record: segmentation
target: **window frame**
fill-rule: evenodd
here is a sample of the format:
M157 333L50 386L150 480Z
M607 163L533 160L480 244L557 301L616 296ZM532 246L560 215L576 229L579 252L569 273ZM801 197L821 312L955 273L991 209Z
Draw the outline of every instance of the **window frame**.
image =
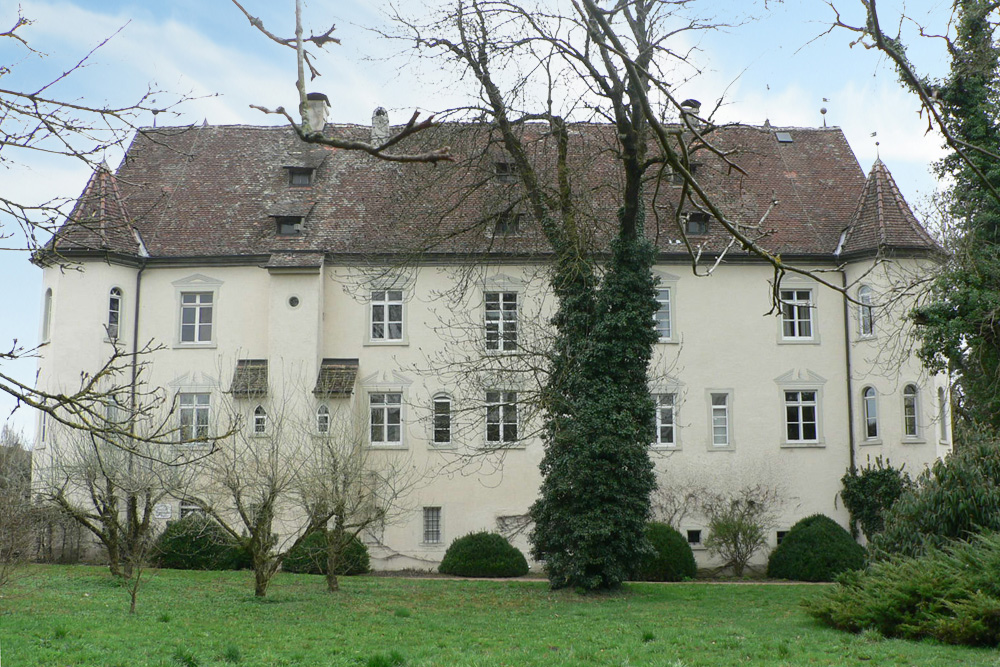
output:
M40 339L41 342L47 342L51 340L51 336L53 312L53 289L50 287L45 290L43 298L42 321L42 325Z
M108 297L109 302L105 330L106 340L113 342L118 340L120 336L123 322L122 318L123 312L123 291L119 286L114 286L109 290Z
M779 328L779 338L782 343L809 343L818 342L815 294L814 287L798 286L783 286L779 291L780 311ZM808 324L808 334L802 334L803 326ZM802 293L808 295L806 299L801 298ZM788 332L791 324L791 333ZM790 298L785 296L791 294Z
M180 291L178 339L180 345L187 347L194 347L210 345L215 342L215 322L216 316L215 309L216 303L215 292L211 290L201 290L197 291ZM207 311L209 315L208 330L208 337L202 339L203 327L207 324L201 321L202 313ZM185 322L185 310L192 310L194 322L190 323ZM192 327L192 340L185 340L185 327ZM197 298L195 302L186 304L185 299L190 297ZM204 297L209 297L207 304L200 300Z
M668 343L674 341L674 329L673 320L674 302L673 285L656 285L656 300L659 306L654 315L655 326L658 336L658 343ZM663 297L664 293L666 296L665 300ZM662 316L665 310L665 317ZM664 329L667 331L664 335Z
M368 400L368 441L371 448L396 449L405 448L404 437L405 416L403 409L403 394L401 390L371 390L367 392ZM398 429L398 438L394 440L389 438L392 426ZM376 439L376 426L382 429L382 439ZM396 419L395 424L391 419L391 412L395 407ZM378 424L376 424L376 410L380 413L381 417ZM376 397L382 397L378 403L374 402ZM395 402L390 402L390 398L395 398Z
M496 353L514 351L519 350L518 343L520 303L519 292L514 290L484 290L483 294L484 322L484 346L487 351ZM495 297L496 303L496 308L491 308L491 302ZM506 307L509 302L513 303L513 309ZM491 313L497 314L491 319ZM512 312L512 316L507 315Z
M677 424L678 404L678 394L674 392L661 392L653 394L655 415L654 421L655 425L655 435L652 447L656 449L674 450L679 448L678 428ZM663 418L663 407L670 407L670 420L667 424ZM669 443L662 438L664 428L669 428L671 436ZM663 401L669 397L669 404Z
M439 505L422 507L421 544L426 545L443 545L444 539L443 507Z
M300 215L273 215L275 226L275 235L283 238L303 236L304 232L305 217Z
M368 333L368 343L378 345L397 345L406 343L406 314L407 291L401 287L387 287L369 290L368 315L369 322ZM399 324L399 337L390 337L392 324ZM391 307L399 307L399 316L398 320L391 319ZM376 325L382 325L382 333L378 338L375 334ZM382 308L382 314L380 318L376 318L376 308ZM391 294L399 294L399 299L392 298ZM376 295L382 295L379 299Z
M323 403L316 409L316 430L317 434L325 436L330 434L331 419L329 407Z
M452 400L450 396L446 394L436 394L432 399L431 426L431 436L430 441L433 446L441 448L448 447L453 444L453 425ZM439 440L439 432L443 433L446 432L446 438ZM440 405L446 406L446 410L442 412L438 410Z
M862 408L862 440L864 444L877 444L881 442L881 431L879 422L878 407L878 392L873 386L869 385L862 388L861 396Z
M495 389L485 391L485 426L484 441L487 447L501 447L506 448L517 447L522 443L520 424L520 417L516 391ZM497 437L491 440L491 426L496 428ZM514 437L509 437L511 429Z
M197 440L208 438L211 425L211 393L204 391L183 391L177 393L178 417L179 422L178 435L180 441L198 445ZM204 421L198 419L200 414L204 414Z
M314 183L315 173L315 168L307 167L286 167L288 174L288 187L295 189L312 187ZM296 177L305 176L306 183L296 183Z
M782 400L784 409L782 422L784 426L783 441L787 446L813 446L821 444L822 440L820 427L821 423L820 419L821 393L819 388L807 387L782 387ZM797 410L798 417L794 423L797 425L800 437L796 438L789 437L789 428L793 423L790 419L789 407ZM804 438L806 424L813 424L814 438ZM813 420L807 421L804 417L804 409L811 407L813 411ZM811 401L805 399L803 395L808 393L814 395ZM798 394L797 398L792 401L788 400L790 394Z
M256 437L264 437L268 435L268 417L266 409L264 408L262 404L258 404L255 408L252 415L252 434Z
M858 288L857 297L858 334L860 338L870 338L875 337L876 333L874 311L872 300L872 288L867 285L863 285Z
M732 390L711 389L707 391L709 419L708 424L709 428L708 439L709 449L715 451L732 450L734 446L733 435L733 418L732 413L733 407ZM717 442L716 435L718 409L722 407L722 416L724 420L725 442ZM716 399L721 397L725 401L720 405L716 405Z
M902 395L903 439L910 442L921 441L920 416L920 389L917 384L912 382L904 385Z
M938 387L937 392L938 406L939 432L938 434L940 443L945 444L949 443L948 414L949 414L947 396L946 391L944 387Z

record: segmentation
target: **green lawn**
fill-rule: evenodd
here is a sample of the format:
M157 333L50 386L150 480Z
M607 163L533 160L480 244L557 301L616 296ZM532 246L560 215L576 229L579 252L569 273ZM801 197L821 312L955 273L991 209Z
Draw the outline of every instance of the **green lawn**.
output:
M35 566L27 569L3 591L0 607L0 663L6 667L108 665L239 665L464 666L660 666L675 667L751 665L913 665L917 666L1000 665L1000 652L843 634L815 624L800 608L800 600L823 592L819 586L730 584L633 584L620 594L582 597L567 591L550 592L544 582L494 582L366 577L344 578L340 594L326 594L321 576L278 574L266 599L254 599L249 573L155 571L141 593L137 616L127 615L127 592L112 581L105 569L90 567Z

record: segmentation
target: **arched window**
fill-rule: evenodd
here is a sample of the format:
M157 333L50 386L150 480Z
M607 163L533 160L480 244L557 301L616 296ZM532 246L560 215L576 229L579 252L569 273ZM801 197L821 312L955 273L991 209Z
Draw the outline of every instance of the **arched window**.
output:
M433 402L433 441L436 445L449 444L452 438L451 432L452 428L451 419L451 399L446 395L439 395L434 397Z
M50 340L50 334L52 314L52 306L53 296L52 289L50 288L46 290L44 297L43 310L42 335L42 342Z
M860 287L857 294L859 303L859 332L861 336L874 336L874 323L873 300L872 289L866 285Z
M879 434L878 426L877 403L877 394L873 387L866 387L863 391L863 408L865 424L865 440L872 440L877 439Z
M903 395L904 437L910 438L914 438L918 437L918 387L914 384L907 384L904 388Z
M330 425L330 415L328 407L325 405L321 405L317 411L317 432L321 434L325 434L329 433Z
M253 422L253 431L255 435L262 435L266 433L267 427L267 417L266 410L259 404L254 411Z
M109 304L107 324L107 334L109 339L113 341L118 339L121 321L122 301L122 292L120 288L115 287L110 290L109 297Z

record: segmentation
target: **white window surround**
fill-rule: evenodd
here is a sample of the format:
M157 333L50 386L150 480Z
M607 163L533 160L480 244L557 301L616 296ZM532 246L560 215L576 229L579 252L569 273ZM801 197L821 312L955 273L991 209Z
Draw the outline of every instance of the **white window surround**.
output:
M857 292L857 299L859 303L857 307L858 325L858 335L862 338L873 338L876 334L872 289L866 285L862 285Z
M108 310L105 325L105 332L106 340L110 342L117 341L120 337L122 333L123 319L123 292L120 287L114 286L109 290L108 297Z
M400 449L406 446L404 438L405 424L405 417L403 393L400 389L391 390L375 389L368 389L366 402L368 411L368 440L370 448L389 449Z
M519 292L511 290L505 291L484 291L483 296L484 318L484 341L485 349L491 352L514 351L518 349L519 322L519 315L521 308L521 296Z
M781 448L808 448L825 447L823 398L826 379L807 369L795 369L774 379L778 389L777 397L780 407ZM815 408L813 418L809 418L808 409L804 416L800 410L798 417L800 431L798 439L789 439L790 412L789 407L803 406L801 394L797 400L786 401L786 392L814 392L813 404ZM808 429L800 429L805 422L815 423L815 438L803 437L811 435Z
M325 435L330 432L330 412L328 406L324 405L320 405L317 410L316 415L316 428L318 434Z
M219 339L220 313L220 293L223 282L201 274L194 274L172 283L175 290L176 304L176 321L174 331L174 348L216 348ZM200 309L195 317L196 322L187 322L195 325L193 340L183 340L186 334L182 333L184 325L184 306L199 308L210 306L211 327L208 331L198 326L205 323L196 321L200 318ZM185 294L211 294L210 302L183 303ZM208 333L208 340L200 339L204 333Z
M53 289L47 288L44 294L43 300L42 317L42 328L40 338L40 342L49 342L52 328L53 304Z
M179 421L178 436L179 440L185 441L208 437L211 423L211 392L182 392L177 394L178 416Z
M946 445L949 441L948 432L948 410L946 390L942 387L938 387L937 391L938 409L938 420L939 442Z
M814 283L806 283L787 279L782 281L779 293L781 301L778 320L777 340L779 344L820 344L818 310L816 304L817 290Z
M707 442L709 451L733 451L735 447L733 432L733 397L735 392L731 389L709 389L705 392L708 409L708 433Z
M881 435L879 419L878 398L879 394L875 388L871 386L866 386L862 388L861 397L861 412L862 418L861 425L862 445L868 445L881 444Z
M521 438L520 427L520 418L517 401L517 392L508 390L487 390L485 394L485 444L489 447L517 448L525 445Z
M656 298L661 307L654 315L654 320L659 337L658 344L678 344L680 340L677 327L677 284L679 277L668 273L653 270L653 275L657 282L656 287Z
M655 436L652 445L654 449L674 450L680 448L680 444L677 420L679 403L678 399L679 393L666 391L653 394L655 405Z
M408 295L406 290L400 287L374 288L369 293L368 305L369 327L367 344L376 345L398 345L406 343L406 303Z
M426 545L443 545L444 539L443 507L439 506L423 506L422 511L421 538L420 543Z
M257 405L254 410L252 423L254 436L266 436L268 431L268 419L266 409L261 405Z
M902 394L903 442L910 443L920 443L925 442L921 427L921 392L918 383L908 383L904 385Z
M431 433L430 444L436 448L450 448L454 442L452 400L449 395L441 393L432 396Z

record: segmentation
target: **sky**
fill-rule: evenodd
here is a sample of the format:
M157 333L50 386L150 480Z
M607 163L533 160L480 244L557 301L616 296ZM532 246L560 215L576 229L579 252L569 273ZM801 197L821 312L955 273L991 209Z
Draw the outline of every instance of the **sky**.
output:
M99 45L84 66L45 91L56 98L90 104L132 104L149 89L166 91L155 98L163 105L180 97L192 98L154 120L159 126L196 123L274 125L281 119L250 108L250 104L296 108L294 53L259 34L230 0L20 0L20 11L32 23L17 31L38 54L0 38L0 64L11 71L0 76L0 89L32 91L58 77ZM878 156L889 167L903 194L921 217L938 185L928 166L943 155L940 136L929 132L916 99L899 85L894 69L876 51L852 44L857 35L831 26L838 14L823 0L697 0L690 6L699 16L729 27L681 37L680 48L690 50L699 72L673 90L678 97L700 99L704 111L720 102L717 121L804 127L841 126L865 173ZM371 27L386 29L385 3L362 0L306 0L303 11L307 32L322 33L334 23L341 42L317 53L321 77L309 85L331 97L331 122L369 124L375 107L387 107L392 122L404 122L415 109L427 113L463 103L465 94L431 61L409 57L406 44L383 37ZM89 176L89 166L77 160L7 150L0 154L0 196L35 202L78 196ZM0 250L0 345L8 350L13 340L29 348L38 343L42 271L30 264L26 251ZM941 41L915 38L918 23L945 33L949 3L943 0L911 0L905 7L913 21L900 21L901 2L879 1L885 31L901 30L911 45L908 54L921 70L935 76L945 75L947 62ZM294 25L294 0L241 0L274 33L291 36ZM35 418L4 395L0 397L0 425L7 420L33 438ZM858 26L865 21L859 0L833 0L843 22ZM15 363L3 362L0 371L30 383L35 373L35 361L28 359ZM0 33L17 21L17 2L0 4ZM414 0L402 0L395 5L411 16L425 15L428 9ZM121 150L110 150L104 157L113 168L121 161ZM153 125L153 115L137 119L140 125ZM6 219L1 229L12 231Z

